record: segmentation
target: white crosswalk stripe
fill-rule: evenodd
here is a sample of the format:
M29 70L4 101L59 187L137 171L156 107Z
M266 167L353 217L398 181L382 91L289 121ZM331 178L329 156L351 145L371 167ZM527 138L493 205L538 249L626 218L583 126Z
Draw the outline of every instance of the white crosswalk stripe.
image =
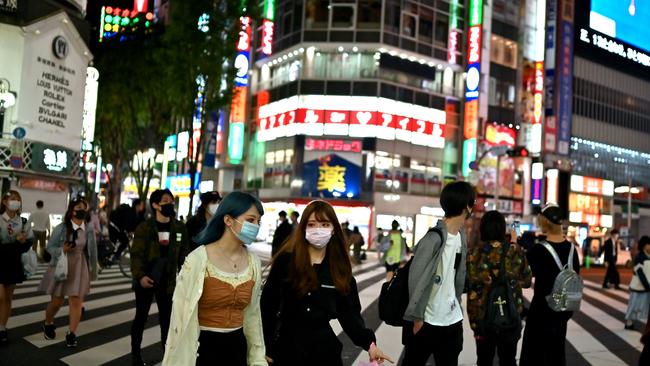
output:
M30 355L50 355L61 362L56 365L90 366L104 364L114 365L125 364L130 352L130 341L129 328L135 314L134 296L130 280L122 275L117 267L104 270L98 281L93 282L90 298L84 304L86 313L78 330L79 349L69 350L64 347L65 326L70 308L63 306L58 313L56 321L61 327L57 332L57 339L50 341L44 340L40 327L43 321L45 307L50 298L36 291L44 272L44 265L42 269L36 276L18 287L15 293L18 298L12 303L16 314L9 320L10 336L14 334L24 343L16 344L20 351ZM625 311L629 295L627 291L601 290L600 285L594 282L588 282L580 314L569 321L567 340L587 364L602 366L630 364L629 358L613 353L607 339L615 339L628 349L638 353L642 347L639 341L640 332L623 330L622 315ZM371 260L354 268L355 277L359 286L359 293L363 314L366 319L377 319L377 298L384 280L385 269L375 261ZM379 345L385 353L397 360L402 356L401 329L374 321L373 325ZM459 365L476 365L476 348L472 331L465 319L463 350L459 358ZM144 351L148 348L160 356L160 331L156 320L154 324L149 323L144 333L142 346ZM369 361L367 354L360 349L348 349L354 356L344 364L350 366ZM592 334L593 330L587 322L597 322L606 333ZM338 321L331 321L335 334L342 335L342 329ZM154 302L150 311L150 319L155 319L158 311ZM530 301L532 297L532 289L527 289L524 296ZM0 358L6 352L0 347ZM46 366L50 363L39 363L39 366ZM518 354L522 350L520 340Z

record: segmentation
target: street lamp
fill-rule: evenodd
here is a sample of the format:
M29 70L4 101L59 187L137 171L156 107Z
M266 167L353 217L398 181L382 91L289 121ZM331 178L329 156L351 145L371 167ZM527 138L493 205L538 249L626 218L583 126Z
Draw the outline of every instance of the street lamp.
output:
M6 109L11 107L15 105L17 96L15 92L10 91L10 81L4 78L0 78L0 135L4 130L4 118Z
M641 188L632 186L631 179L628 179L628 186L621 186L614 188L614 192L618 194L627 194L628 201L627 206L627 230L628 228L627 244L628 248L630 247L631 243L630 244L631 230L631 213L632 194L638 194L641 192Z

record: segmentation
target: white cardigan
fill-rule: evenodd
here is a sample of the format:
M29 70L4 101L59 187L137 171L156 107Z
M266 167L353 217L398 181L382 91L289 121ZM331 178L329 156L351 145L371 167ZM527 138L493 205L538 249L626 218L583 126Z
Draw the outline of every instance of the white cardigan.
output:
M202 295L205 274L208 263L208 258L206 248L202 246L192 252L186 259L177 277L172 306L171 320L162 366L192 366L196 364L200 330L198 318L198 302ZM243 329L247 341L248 351L247 362L249 366L268 366L265 357L265 349L260 309L261 285L261 262L255 254L249 252L249 265L253 265L253 274L255 281L251 302L245 310Z

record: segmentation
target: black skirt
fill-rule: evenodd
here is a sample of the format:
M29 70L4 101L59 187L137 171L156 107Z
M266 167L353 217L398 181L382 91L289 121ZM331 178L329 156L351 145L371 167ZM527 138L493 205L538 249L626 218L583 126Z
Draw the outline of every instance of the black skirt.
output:
M6 244L0 243L0 284L7 285L12 285L22 283L25 279L21 256L22 253L18 245L12 244Z
M233 332L225 333L201 330L199 338L199 345L196 366L247 366L247 341L242 328Z

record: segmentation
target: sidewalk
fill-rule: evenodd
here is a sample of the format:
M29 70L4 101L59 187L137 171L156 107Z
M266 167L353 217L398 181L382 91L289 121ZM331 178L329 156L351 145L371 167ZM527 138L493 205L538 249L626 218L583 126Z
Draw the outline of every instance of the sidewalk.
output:
M592 267L589 269L582 267L580 274L584 279L601 284L602 284L606 271L605 267ZM632 277L632 269L626 268L618 265L618 270L620 275L621 285L629 285Z

